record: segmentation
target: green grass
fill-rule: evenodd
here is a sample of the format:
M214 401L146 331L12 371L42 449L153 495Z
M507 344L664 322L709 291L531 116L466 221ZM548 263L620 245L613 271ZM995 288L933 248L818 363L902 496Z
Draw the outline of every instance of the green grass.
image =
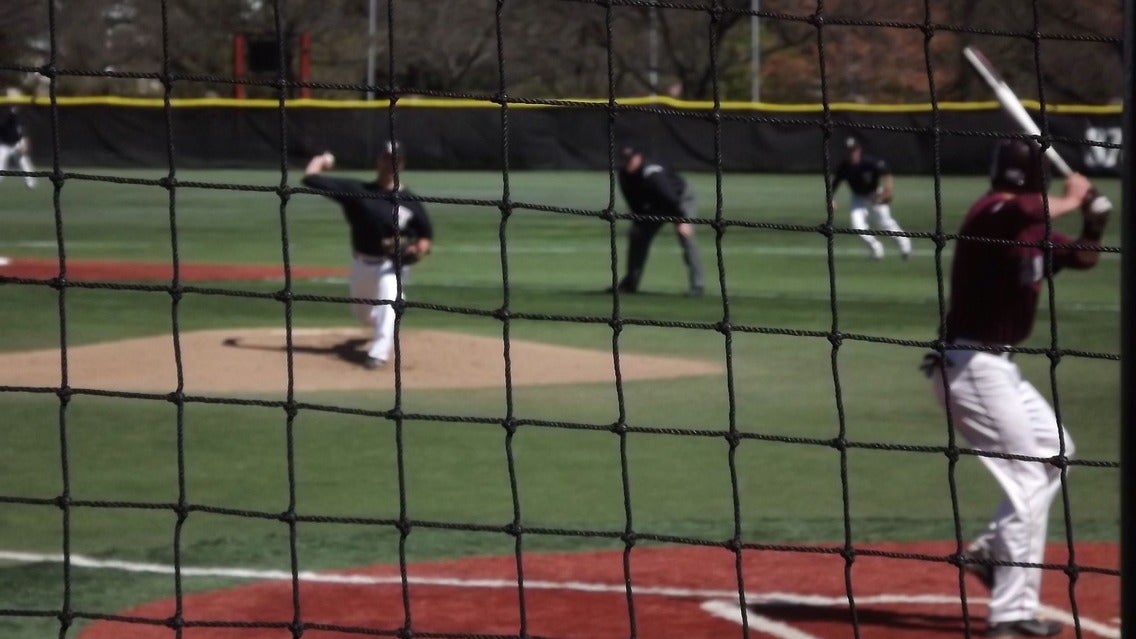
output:
M681 296L686 282L676 243L664 229L655 242L642 295L613 299L598 292L611 283L611 226L601 218L516 209L505 221L495 207L434 204L436 252L414 270L404 326L501 336L502 321L443 309L500 310L507 302L501 274L508 268L508 310L534 317L509 321L511 337L610 351L613 337L610 318L674 323L672 327L628 325L617 335L620 350L731 362L732 388L724 375L622 385L631 523L638 532L716 540L732 537L735 517L727 429L755 435L737 447L735 463L743 540L764 543L841 541L846 490L853 541L952 539L954 524L947 460L941 453L851 448L842 485L840 452L824 444L842 433L854 443L941 447L949 441L942 414L916 367L924 349L881 343L877 339L932 340L939 322L937 267L931 240L917 239L914 259L871 262L857 237L837 233L831 274L820 232L731 227L721 236L722 275L714 229L699 226L702 256L714 293L698 300ZM627 526L620 436L603 429L622 417L613 384L583 385L449 392L407 391L397 400L404 413L444 417L395 423L379 418L304 408L290 426L281 408L191 403L182 412L166 401L76 396L62 409L56 396L1 392L0 549L58 553L63 547L63 512L55 506L17 502L57 498L67 482L71 498L98 504L70 508L68 543L72 552L127 560L172 562L176 517L170 508L128 508L129 504L169 505L179 500L178 440L182 438L184 498L197 508L181 527L180 557L185 564L289 568L289 527L270 516L288 510L293 485L296 512L306 517L396 519L402 506L415 521L503 526L513 519L514 499L527 529L621 531ZM184 262L281 263L285 231L291 264L332 266L347 264L346 228L334 206L313 195L295 194L283 209L277 193L179 187L173 195L177 255ZM59 347L62 305L69 345L170 332L174 313L169 293L66 288L0 285L0 351ZM59 192L67 258L170 261L173 251L170 196L163 188L71 180ZM1118 362L1068 357L1055 368L1061 413L1077 442L1080 459L1114 461L1120 388ZM1107 255L1094 271L1064 273L1055 281L1056 341L1062 348L1113 353L1119 338L1119 259ZM725 219L817 227L825 221L823 185L818 177L727 175L720 182ZM296 530L302 568L318 569L397 560L398 532L391 526L304 522ZM27 192L15 181L3 182L0 255L56 257L56 223L50 187ZM1076 467L1068 483L1075 539L1117 540L1119 498L1115 468ZM285 308L279 301L189 292L175 308L179 329L283 325ZM510 200L598 211L609 205L608 176L588 173L516 173L509 176ZM73 609L105 613L172 593L172 578L76 569L73 574ZM36 564L0 568L0 609L55 610L63 603L61 568ZM413 560L510 552L511 536L416 527L407 542ZM962 458L953 477L964 535L978 530L998 499L998 488L973 457ZM501 174L410 172L405 178L423 197L500 199ZM898 179L895 215L908 231L935 232L934 181L923 176ZM942 229L953 233L968 203L983 190L982 179L949 177L942 181ZM300 400L379 412L396 406L391 392L308 393ZM300 299L291 308L296 326L350 325L350 313L338 304ZM554 534L525 535L526 550L610 548L617 542ZM179 172L179 180L275 186L280 177L269 172ZM3 616L0 631L6 637L34 637L58 631L58 621ZM521 426L509 442L516 466L510 478L504 417L593 426L589 429ZM1039 355L1016 360L1044 394L1051 395L1050 362ZM346 295L343 281L296 280L293 292L314 297ZM704 217L713 217L716 185L712 175L694 175ZM1045 296L1030 346L1045 347L1054 339ZM202 287L272 293L280 282L217 282ZM1064 539L1064 509L1056 506L1049 534ZM732 325L747 328L727 336L710 329L727 314ZM187 580L187 591L218 587L218 580ZM824 334L836 327L846 338L836 350ZM619 222L615 243L622 256L627 223ZM398 440L406 477L400 499ZM125 171L117 175L157 178L160 172ZM589 323L554 321L561 316L588 317ZM1103 189L1115 198L1119 184L1105 181ZM1076 219L1059 226L1075 235ZM843 207L833 223L847 224Z

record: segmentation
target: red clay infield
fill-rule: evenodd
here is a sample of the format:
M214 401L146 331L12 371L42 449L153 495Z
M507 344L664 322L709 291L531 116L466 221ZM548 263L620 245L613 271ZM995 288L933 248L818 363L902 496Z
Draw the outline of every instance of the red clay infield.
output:
M415 564L408 567L409 626L414 636L519 636L591 639L628 637L700 639L743 637L734 554L720 548L634 548L630 558L635 628L631 628L622 553L526 554L523 562L525 623L522 629L515 557L507 556ZM798 552L746 551L743 562L749 637L784 639L850 639L855 636L845 586L845 563L839 555ZM945 563L861 556L853 564L851 578L860 638L966 637L956 569ZM408 623L398 566L378 566L352 571L306 575L299 589L299 615L305 639L396 635ZM288 626L296 617L290 576L182 598L185 639L284 639L294 637ZM1119 578L1083 572L1072 587L1083 637L1119 637ZM1075 637L1069 579L1062 571L1049 571L1043 579L1043 616L1067 623L1063 637ZM80 639L175 637L173 628L163 625L101 621L88 627ZM1115 544L1078 544L1077 564L1115 570L1120 560ZM966 580L972 636L982 636L987 594L972 576ZM953 543L879 544L872 549L902 553L923 553L946 558L953 550ZM119 614L161 622L174 615L175 601L163 599ZM1052 546L1046 559L1054 564L1067 561L1063 545Z
M171 281L173 276L172 262L137 262L67 259L66 264L66 277L70 281ZM283 265L250 265L181 263L179 267L179 276L182 281L208 281L284 279ZM54 258L11 258L0 264L0 277L32 279L51 279L60 276L59 261ZM307 278L337 276L346 276L347 270L343 268L292 266L291 271L293 278Z

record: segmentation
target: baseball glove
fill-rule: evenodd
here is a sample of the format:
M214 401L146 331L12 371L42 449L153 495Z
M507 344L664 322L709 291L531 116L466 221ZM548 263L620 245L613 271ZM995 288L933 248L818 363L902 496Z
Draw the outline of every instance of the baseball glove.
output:
M398 261L401 265L409 265L420 261L422 255L415 249L416 243L415 238L404 235L397 237L390 237L382 239L382 246L385 256Z

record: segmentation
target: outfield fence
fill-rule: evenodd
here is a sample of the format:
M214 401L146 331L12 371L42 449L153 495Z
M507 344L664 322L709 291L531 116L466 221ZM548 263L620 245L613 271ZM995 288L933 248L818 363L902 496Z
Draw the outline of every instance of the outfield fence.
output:
M0 99L22 109L37 162L51 163L52 148L42 142L50 139L53 123L59 130L59 158L63 167L163 167L166 162L165 133L167 125L176 142L172 158L182 168L274 168L283 149L293 166L322 151L333 151L343 168L371 169L380 141L390 136L389 110L397 112L399 136L412 151L415 168L445 170L501 170L506 163L513 170L604 170L608 167L606 123L611 113L617 138L633 137L683 170L788 173L817 173L823 170L825 139L841 141L848 135L860 136L868 149L887 156L897 174L982 174L988 161L989 149L999 135L1018 133L996 102L899 105L833 104L774 105L712 104L660 98L616 98L611 105L589 100L530 100L508 104L510 141L504 150L498 142L504 133L498 105L488 99L401 98L395 101L286 100L282 106L267 100L200 99L158 100L93 97L47 100L26 98ZM1048 105L1045 114L1052 142L1077 170L1093 176L1120 176L1122 138L1121 107ZM286 131L283 148L278 127L283 113ZM1038 103L1029 104L1036 119L1043 117Z

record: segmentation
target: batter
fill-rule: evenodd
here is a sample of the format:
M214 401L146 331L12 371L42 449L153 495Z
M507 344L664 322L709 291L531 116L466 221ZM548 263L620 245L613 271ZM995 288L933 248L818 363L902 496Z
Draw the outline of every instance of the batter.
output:
M1075 448L1067 430L1059 427L1053 409L1013 362L1010 350L1028 337L1034 325L1041 284L1047 278L1044 248L1025 244L1052 241L1051 262L1053 275L1064 268L1087 269L1097 264L1099 252L1059 246L1073 243L1099 247L1109 211L1094 209L1092 184L1083 176L1075 173L1066 178L1063 195L1048 195L1048 215L1052 219L1080 210L1084 216L1081 236L1075 239L1047 230L1043 156L1034 143L1015 139L998 144L992 166L992 190L974 204L962 224L951 270L951 295L945 338L949 345L941 361L933 353L925 362L938 401L949 408L954 427L977 451L1032 457L1041 461L979 456L1005 493L986 531L968 548L967 567L991 589L987 637L1052 636L1062 632L1061 623L1037 619L1042 571L1038 568L1003 565L1010 562L1040 564L1044 561L1049 508L1061 482L1061 468L1044 460L1060 455L1071 458ZM996 243L967 237L1005 241Z

